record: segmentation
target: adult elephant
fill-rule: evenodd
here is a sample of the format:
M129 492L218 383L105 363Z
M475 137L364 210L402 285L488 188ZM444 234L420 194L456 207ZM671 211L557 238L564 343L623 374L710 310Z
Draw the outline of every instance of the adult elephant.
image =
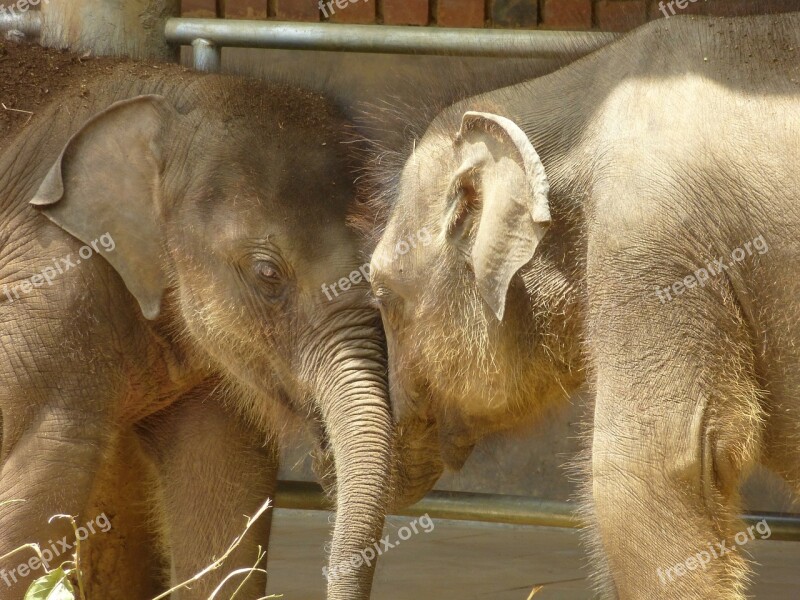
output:
M644 26L619 41L551 75L469 99L441 112L405 159L396 187L384 191L393 198L390 219L372 260L374 292L380 303L389 344L392 399L400 415L429 415L437 421L445 462L458 469L479 438L543 415L587 379L596 392L589 495L597 571L604 596L629 600L743 598L749 567L741 552L730 550L754 534L738 521L738 483L759 461L781 473L796 490L800 488L800 455L794 442L800 422L798 232L800 228L800 14L744 19L673 19ZM404 240L424 226L435 242L398 252Z
M385 381L385 349L379 314L370 306L362 280L328 300L321 287L355 271L361 263L358 236L345 221L357 203L341 114L324 98L301 89L231 77L196 74L175 66L126 63L98 70L33 121L0 157L0 408L2 412L2 470L0 476L0 556L31 541L61 551L74 542L71 526L47 520L56 513L75 514L78 526L95 521L85 508L98 468L122 431L135 427L158 472L159 517L167 538L173 581L188 579L221 554L243 527L242 514L252 514L274 489L276 462L270 432L300 418L316 436L321 467L333 471L337 510L330 562L354 565L329 582L329 599L368 598L375 564L351 560L379 537L390 492L397 504L413 501L438 475L438 464L427 459L415 468L413 457L428 455L425 423L392 424ZM204 598L233 568L253 566L257 544L267 548L268 514L220 570L176 594L182 598ZM28 552L19 552L0 564L2 598L21 599L35 574ZM265 578L255 573L240 592L250 599L263 595ZM397 445L409 451L401 469L392 469L393 451Z

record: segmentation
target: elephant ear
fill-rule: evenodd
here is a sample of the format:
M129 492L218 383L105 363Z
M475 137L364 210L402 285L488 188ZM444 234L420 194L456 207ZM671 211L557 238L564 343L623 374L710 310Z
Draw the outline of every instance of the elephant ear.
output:
M445 230L450 241L458 246L471 263L479 293L498 319L502 322L509 283L519 269L531 260L550 223L550 215L548 199L549 185L542 162L525 133L512 121L504 117L488 113L468 112L463 115L461 129L454 144L461 149L462 161L450 179Z
M66 231L88 245L106 233L114 240L115 249L103 255L120 275L128 289L137 300L145 317L154 320L159 314L166 278L162 262L162 243L161 220L158 199L163 163L163 151L166 126L176 112L162 96L146 95L116 103L87 122L69 141L43 181L31 203L40 207L46 216Z

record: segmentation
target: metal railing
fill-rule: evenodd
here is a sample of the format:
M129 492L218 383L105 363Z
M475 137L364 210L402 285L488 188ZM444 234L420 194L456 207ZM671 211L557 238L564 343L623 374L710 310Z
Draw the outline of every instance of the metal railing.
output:
M426 514L433 518L493 523L578 529L585 525L576 513L572 504L523 496L439 491L433 491L415 505L392 514L407 516L420 516ZM280 481L275 499L276 508L303 510L332 510L332 506L320 487L313 483L293 481ZM800 517L792 514L769 512L757 512L742 514L742 518L749 526L764 520L768 523L771 533L769 540L780 541L800 541Z
M528 30L458 29L454 28L278 22L214 19L172 18L166 22L165 35L168 43L179 45L191 45L194 49L194 67L200 70L215 70L220 67L222 47L237 47L373 53L503 57L561 58L567 56L576 58L589 53L617 39L619 34L594 32L575 32Z
M40 11L29 10L25 12L6 12L0 13L0 32L18 30L26 36L35 38L40 35L42 24Z
M165 24L165 39L169 44L193 46L194 68L203 71L218 71L221 65L221 51L223 47L235 47L398 54L440 55L474 57L578 58L614 41L620 36L614 33L529 30L473 29L335 24L215 19L171 18ZM38 37L43 26L39 11L30 10L24 13L0 15L0 32L17 29L27 36Z

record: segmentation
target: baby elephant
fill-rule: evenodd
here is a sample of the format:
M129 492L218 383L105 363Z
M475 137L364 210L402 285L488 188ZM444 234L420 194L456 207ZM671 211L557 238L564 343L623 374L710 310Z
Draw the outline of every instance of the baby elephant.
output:
M391 390L399 414L435 418L445 461L458 469L478 439L544 414L587 379L596 392L590 485L598 577L606 597L627 600L742 600L749 569L742 553L729 549L755 535L737 520L739 483L758 462L773 468L800 492L800 450L796 442L800 419L800 117L800 14L748 19L671 20L651 24L551 75L469 99L442 112L416 143L400 177L381 177L398 183L388 224L373 257L372 289L380 304L389 345ZM402 253L397 250L425 227L434 241Z
M84 512L95 476L120 431L135 425L159 475L160 520L166 534L173 582L184 581L218 558L274 489L277 464L267 434L299 416L316 436L321 464L331 466L338 505L330 561L343 565L380 537L391 483L411 500L438 477L440 466L427 460L417 468L406 459L402 471L392 475L393 425L387 397L385 345L378 312L370 306L364 281L328 300L320 287L358 269L360 239L345 222L356 200L343 116L322 97L292 87L188 72L176 66L148 67L123 63L94 78L43 113L0 156L0 409L2 413L2 468L0 476L0 556L32 541L53 552L53 540L67 544L48 566L22 551L1 562L0 598L18 600L42 568L58 566L75 542L70 524L48 519L59 512L74 515L80 527L97 519ZM227 572L255 563L257 545L266 548L269 528L266 515L223 568L175 595L181 598L206 598ZM375 562L359 564L329 582L328 598L340 600L367 599ZM409 432L428 430L411 422L403 425L404 446L424 457L425 439L410 439ZM239 594L253 599L264 595L265 577L255 573Z

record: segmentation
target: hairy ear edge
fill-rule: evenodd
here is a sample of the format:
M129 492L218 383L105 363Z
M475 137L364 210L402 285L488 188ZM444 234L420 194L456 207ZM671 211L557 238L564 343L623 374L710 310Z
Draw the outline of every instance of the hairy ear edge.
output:
M548 198L549 184L542 162L525 133L511 119L490 113L466 112L455 144L460 146L464 161L453 174L448 192L453 199L446 215L445 229L455 242L462 244L468 236L475 238L469 254L479 293L498 320L503 320L509 283L519 269L530 261L551 220ZM491 136L499 144L488 144L485 135Z

